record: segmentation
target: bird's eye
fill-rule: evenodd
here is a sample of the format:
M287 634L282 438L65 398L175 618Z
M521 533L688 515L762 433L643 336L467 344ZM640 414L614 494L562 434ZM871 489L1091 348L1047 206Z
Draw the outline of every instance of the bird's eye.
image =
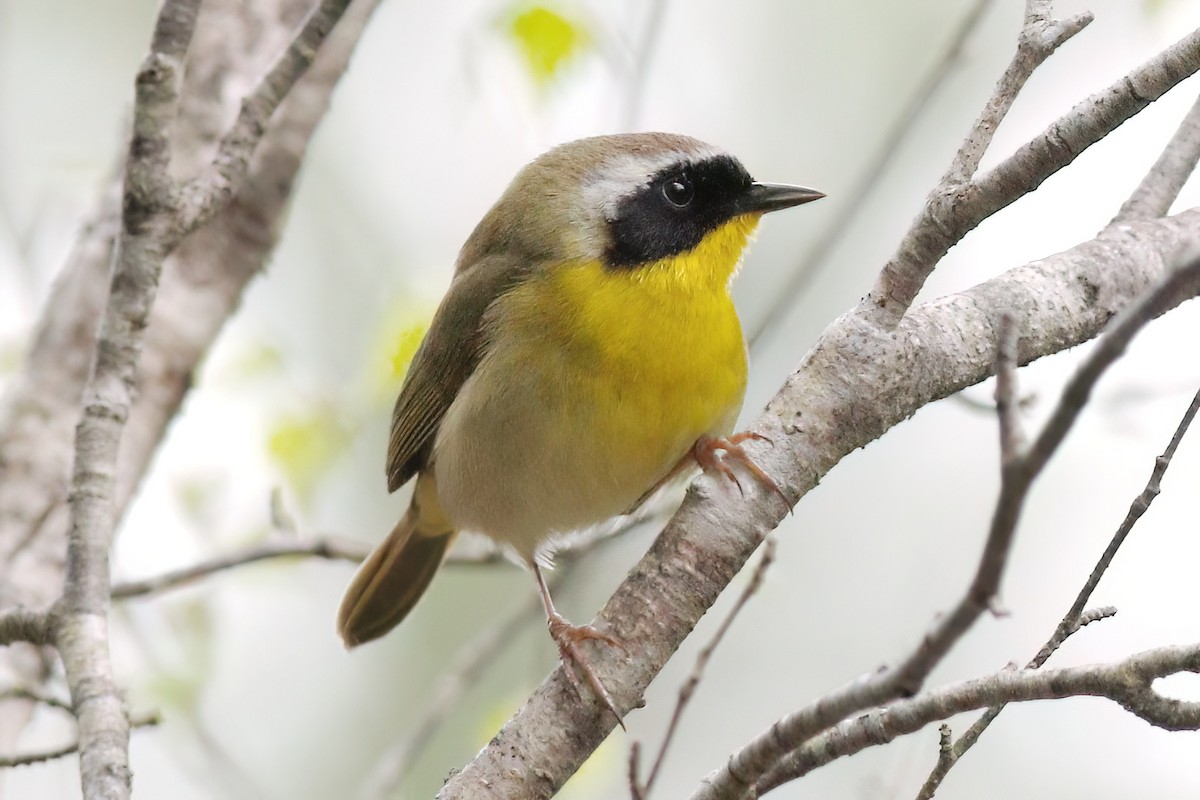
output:
M687 206L692 200L694 196L694 190L691 182L686 175L681 174L665 181L662 188L663 196L674 206L680 208Z

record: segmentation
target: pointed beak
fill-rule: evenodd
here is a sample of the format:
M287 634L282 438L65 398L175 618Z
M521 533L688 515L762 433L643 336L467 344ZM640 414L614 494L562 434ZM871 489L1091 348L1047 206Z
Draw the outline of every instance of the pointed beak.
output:
M806 187L784 184L760 183L755 181L739 201L739 210L743 213L765 213L792 207L820 199L827 196L822 192Z

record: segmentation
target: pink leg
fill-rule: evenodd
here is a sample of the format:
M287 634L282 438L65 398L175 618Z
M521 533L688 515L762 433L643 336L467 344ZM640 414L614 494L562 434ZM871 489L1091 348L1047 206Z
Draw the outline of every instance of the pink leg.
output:
M582 699L583 693L576 670L583 675L594 693L613 714L624 730L622 717L610 695L588 662L581 645L583 641L591 639L603 641L624 651L623 645L616 639L589 625L579 626L573 625L557 612L540 568L535 562L530 565L535 576L546 614L549 631L558 647L568 678Z

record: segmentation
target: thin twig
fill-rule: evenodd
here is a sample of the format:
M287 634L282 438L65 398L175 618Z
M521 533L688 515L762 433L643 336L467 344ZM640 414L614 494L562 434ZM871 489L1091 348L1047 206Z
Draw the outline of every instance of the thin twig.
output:
M945 735L940 739L938 757L935 766L916 796L916 800L931 800L950 770L970 748L1005 707L1005 705L995 705L988 708L964 733L958 740L950 741L950 731L948 726L942 726ZM1113 617L1117 612L1116 607L1108 606L1085 612L1063 637L1063 641L1093 622ZM1036 658L1027 665L1025 669L1037 669L1039 665ZM1055 650L1062 642L1058 642L1054 647Z
M1015 320L1011 313L1004 312L1000 321L997 347L995 399L995 409L999 423L1002 464L1014 463L1023 455L1025 445L1023 432L1019 416L1019 401L1017 383L1018 333Z
M72 709L69 702L56 697L38 692L25 687L14 687L0 691L0 702L7 700L17 700L28 701L70 713Z
M65 757L79 751L80 743L76 741L57 748L30 753L7 756L0 755L0 769L5 769L41 763ZM161 715L156 711L143 714L130 718L129 723L130 727L135 729L157 725L161 724Z
M1048 0L1026 0L1023 26L1018 38L1016 52L1000 78L991 96L953 160L941 183L942 188L965 183L973 177L997 130L1029 78L1060 46L1080 32L1092 22L1093 16L1089 11L1064 20L1052 19L1052 2Z
M177 588L219 572L269 559L308 557L346 561L357 564L365 558L368 550L365 546L332 538L321 538L306 542L268 542L249 546L225 555L202 561L193 565L141 580L119 582L112 586L112 597L115 601L150 595Z
M630 790L631 800L646 800L647 796L645 787L641 783L639 775L639 766L641 758L641 742L634 740L630 747L627 760L627 778Z
M1200 643L1183 646L1168 646L1145 651L1114 663L1045 670L1004 670L996 674L943 687L846 720L795 750L756 785L757 798L788 781L794 780L838 758L850 756L869 747L885 744L952 715L992 705L1083 696L1106 698L1121 705L1128 712L1159 728L1175 731L1200 729L1200 702L1187 702L1160 695L1153 690L1154 681L1174 674L1200 673Z
M630 753L631 787L634 800L643 800L648 797L659 774L682 717L704 675L708 662L741 611L762 585L767 571L775 559L776 539L769 537L764 541L762 555L754 572L733 606L710 641L699 653L691 672L680 688L676 704L666 732L650 772L644 784L637 782L637 758L634 752Z
M311 65L322 43L345 12L351 0L322 0L305 21L289 46L281 53L256 86L243 100L238 117L221 141L210 169L183 188L184 207L176 228L180 238L208 220L227 205L241 185L249 169L250 160L263 136L276 109Z
M885 134L880 145L860 173L856 184L839 199L840 206L836 217L824 227L815 243L807 249L785 285L773 295L771 302L763 316L748 333L748 341L751 348L776 325L801 294L837 245L844 240L845 234L869 198L874 195L881 180L931 99L950 75L961 56L967 40L973 35L986 10L992 5L993 0L976 0L975 4L964 16L939 62L930 70Z
M332 536L323 536L312 539L272 541L247 546L238 550L149 578L113 584L111 596L115 600L133 599L176 589L220 572L267 560L310 557L358 564L370 553L370 547L365 544ZM588 552L604 542L621 535L661 512L674 502L665 496L661 502L650 502L632 515L620 518L605 526L598 526L565 542L563 547L555 551L555 558L565 563ZM485 566L510 562L504 549L491 541L481 538L455 548L445 560L448 566ZM273 496L272 507L272 521L284 532L295 533L295 525L285 508ZM3 642L4 616L0 614L0 642Z
M1133 501L1124 519L1096 564L1084 585L1052 635L1026 667L1032 669L1040 668L1067 638L1092 621L1109 617L1116 613L1116 609L1109 607L1083 612L1096 587L1134 526L1161 491L1161 481L1179 444L1200 408L1200 391L1198 391L1182 418L1164 452L1157 457L1150 477L1144 489ZM949 770L978 740L1004 708L1001 704L990 708L955 741L948 757L939 756L938 762L917 795L917 800L930 800Z
M1165 215L1194 170L1200 158L1200 98L1198 98L1182 121L1154 164L1131 195L1122 206L1110 225L1137 219L1151 219Z
M1200 28L1105 89L1082 102L986 174L975 177L969 185L931 194L892 260L886 266L865 305L878 325L891 329L903 315L935 265L953 244L987 217L1039 186L1044 180L1073 161L1081 153L1125 122L1182 80L1200 69Z
M1059 151L1032 163L1027 145L986 176L975 178L977 168L997 129L1029 77L1057 48L1086 27L1093 18L1089 12L1061 21L1049 19L1049 1L1027 0L1025 17L1016 52L942 180L930 191L925 203L882 272L863 306L878 326L890 329L902 318L933 269L953 244L987 217L1037 187L1049 175L1069 163L1077 153ZM1125 79L1108 92L1119 91L1126 104L1115 103L1115 98L1097 95L1072 110L1050 129L1056 133L1063 128L1088 129L1078 148L1085 149L1146 105L1141 94L1130 91ZM1191 54L1195 69L1200 69L1200 35ZM1103 115L1112 127L1101 130L1090 122ZM989 191L981 191L980 184L990 176ZM999 173L1009 178L1004 184L994 179ZM1009 174L1019 167L1018 175Z

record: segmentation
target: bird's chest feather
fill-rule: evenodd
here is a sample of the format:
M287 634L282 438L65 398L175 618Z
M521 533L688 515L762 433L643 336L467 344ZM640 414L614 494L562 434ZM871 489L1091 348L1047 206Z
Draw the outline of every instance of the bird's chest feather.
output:
M538 388L533 394L555 439L569 436L582 450L595 449L592 462L652 482L678 460L699 435L727 433L740 409L746 382L745 346L738 318L726 286L744 244L744 236L729 253L717 253L730 261L724 265L708 249L632 270L615 270L594 262L564 265L506 298L504 342L519 343L506 360L525 371Z

